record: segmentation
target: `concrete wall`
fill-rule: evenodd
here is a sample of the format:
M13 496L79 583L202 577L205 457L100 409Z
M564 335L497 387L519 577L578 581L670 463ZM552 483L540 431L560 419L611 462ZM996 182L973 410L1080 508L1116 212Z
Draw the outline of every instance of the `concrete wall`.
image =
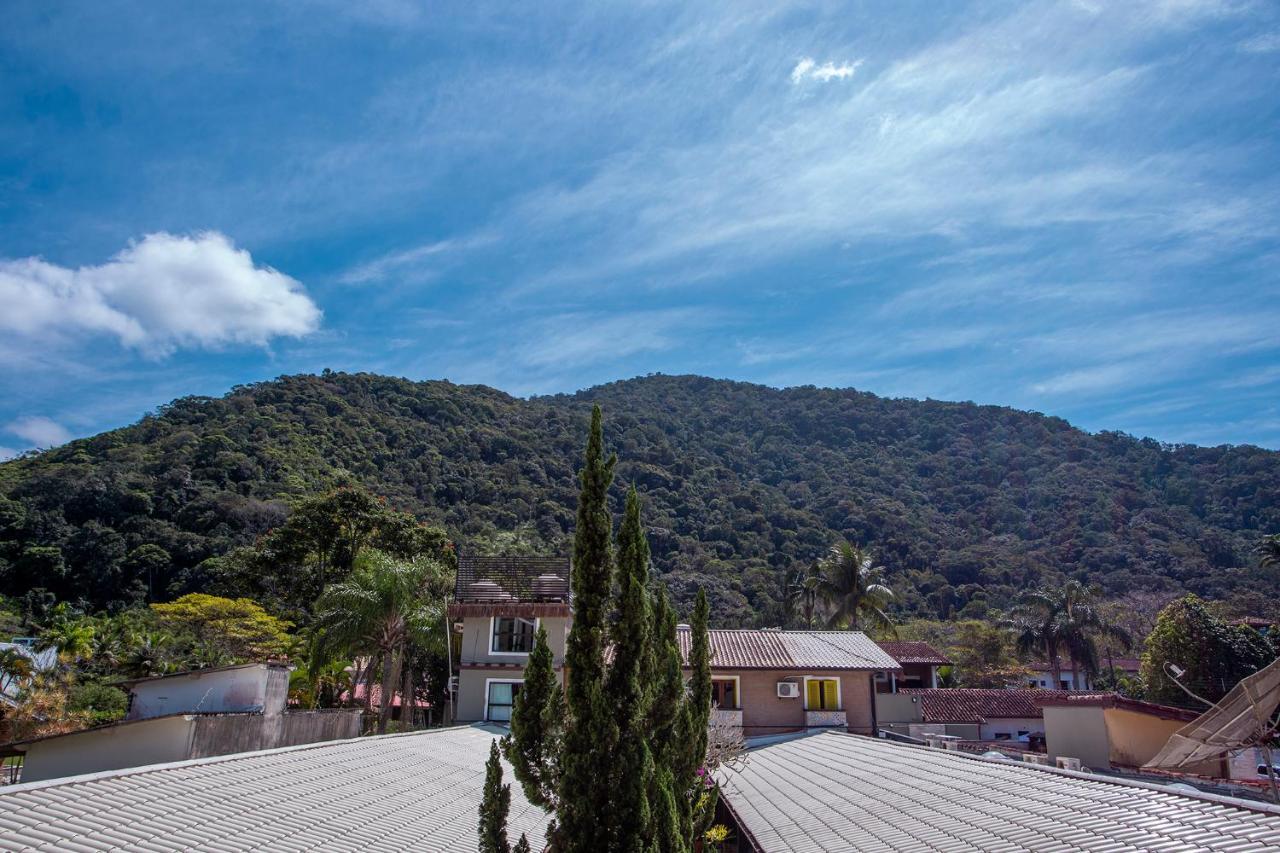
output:
M222 716L181 715L147 719L65 735L31 743L27 748L21 778L25 782L161 763L355 737L360 735L361 713L359 709L332 711L311 711L275 715L241 714Z
M227 716L199 717L195 719L190 758L205 757L357 737L360 733L362 711L358 709L289 712L283 715L259 716Z
M918 697L901 694L877 694L875 698L878 722L883 727L897 729L895 724L907 724L923 722Z
M1111 765L1111 751L1105 715L1106 710L1100 706L1045 706L1043 723L1046 737L1046 748L1051 761L1061 756L1079 758L1085 766L1100 769L1108 769Z
M74 733L31 743L27 748L21 776L21 782L30 782L65 776L119 769L188 759L194 720L186 716L176 716Z
M462 621L464 626L461 641L461 661L464 665L469 663L518 664L522 669L527 660L528 655L494 654L490 652L491 644L491 617L466 616ZM559 667L563 662L567 629L569 619L565 617L540 617L537 624L548 632L548 643L553 655L554 665Z
M288 668L259 664L229 669L202 671L136 683L131 689L133 700L127 718L132 720L178 713L218 713L267 712L269 694L272 707L271 713L281 713L287 696Z

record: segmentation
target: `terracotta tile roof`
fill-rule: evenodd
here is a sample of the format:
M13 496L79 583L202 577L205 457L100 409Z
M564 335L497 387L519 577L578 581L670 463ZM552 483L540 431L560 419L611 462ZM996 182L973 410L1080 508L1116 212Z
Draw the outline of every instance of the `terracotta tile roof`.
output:
M920 641L878 641L877 644L900 664L904 665L913 664L947 665L951 663L943 654L926 642Z
M709 633L713 669L842 670L898 670L898 663L863 633L852 631L798 631L713 629ZM687 664L690 636L689 630L682 628L676 632L682 655Z
M459 602L474 601L512 601L567 600L570 574L570 558L566 556L551 557L529 556L480 556L459 554L454 598ZM544 576L552 576L552 584L539 586L538 579Z
M1046 698L1039 703L1043 706L1065 706L1069 707L1086 706L1109 708L1117 708L1155 716L1163 719L1189 721L1197 719L1201 714L1196 711L1133 699L1113 693L1094 693L1068 692L1060 697Z
M1181 851L1185 850L1274 851L1280 848L1280 807L1217 796L1176 792L1164 786L1073 772L830 731L755 748L741 768L721 773L721 798L738 822L745 840L770 853L870 850L881 851Z
M923 722L948 723L970 723L1002 718L1039 718L1043 716L1042 707L1044 701L1072 695L1070 691L1046 690L959 688L905 688L898 690L900 694L918 697Z

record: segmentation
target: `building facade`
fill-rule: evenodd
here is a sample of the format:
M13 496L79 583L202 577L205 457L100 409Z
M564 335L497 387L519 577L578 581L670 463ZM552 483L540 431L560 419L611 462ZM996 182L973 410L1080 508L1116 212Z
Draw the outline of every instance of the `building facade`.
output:
M709 631L712 656L712 682L715 723L740 728L745 736L767 735L816 728L837 728L868 734L875 730L874 679L877 672L901 672L896 660L859 631L718 630ZM449 609L459 647L455 718L460 722L508 723L537 629L545 628L554 663L563 685L565 643L572 619L568 592L570 566L568 558L465 557L460 555L456 599ZM681 625L676 636L687 672L690 631Z

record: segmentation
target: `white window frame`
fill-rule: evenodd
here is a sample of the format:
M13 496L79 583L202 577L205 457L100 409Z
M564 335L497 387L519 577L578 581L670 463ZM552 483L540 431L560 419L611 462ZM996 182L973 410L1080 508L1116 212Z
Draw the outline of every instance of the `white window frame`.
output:
M736 708L720 709L718 710L741 710L743 707L743 698L741 692L741 687L740 676L736 675L718 675L712 671L711 677L711 681L734 681L734 694L736 701Z
M490 693L490 685L494 683L524 684L525 679L521 678L485 678L483 701L483 717L485 722L492 722L509 725L511 720L500 720L494 721L489 718L490 703L489 699ZM514 712L514 695L512 709Z
M495 616L491 616L488 632L488 652L490 656L509 657L528 657L531 652L506 652L496 651L494 647L496 639L496 620L499 618L506 618L527 619L527 617ZM537 632L540 626L540 617L533 617L535 644Z
M836 686L837 710L843 710L842 679L839 675L807 675L803 677L803 694L804 710L825 710L823 709L811 709L808 705L808 683L811 681L828 681L835 680Z

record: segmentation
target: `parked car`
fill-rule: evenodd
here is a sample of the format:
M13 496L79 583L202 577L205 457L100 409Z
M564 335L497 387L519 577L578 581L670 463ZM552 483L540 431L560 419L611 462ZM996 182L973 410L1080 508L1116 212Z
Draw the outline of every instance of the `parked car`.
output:
M1267 765L1265 764L1257 764L1257 775L1262 778L1268 778ZM1272 769L1273 773L1277 779L1280 779L1280 764L1273 764Z

